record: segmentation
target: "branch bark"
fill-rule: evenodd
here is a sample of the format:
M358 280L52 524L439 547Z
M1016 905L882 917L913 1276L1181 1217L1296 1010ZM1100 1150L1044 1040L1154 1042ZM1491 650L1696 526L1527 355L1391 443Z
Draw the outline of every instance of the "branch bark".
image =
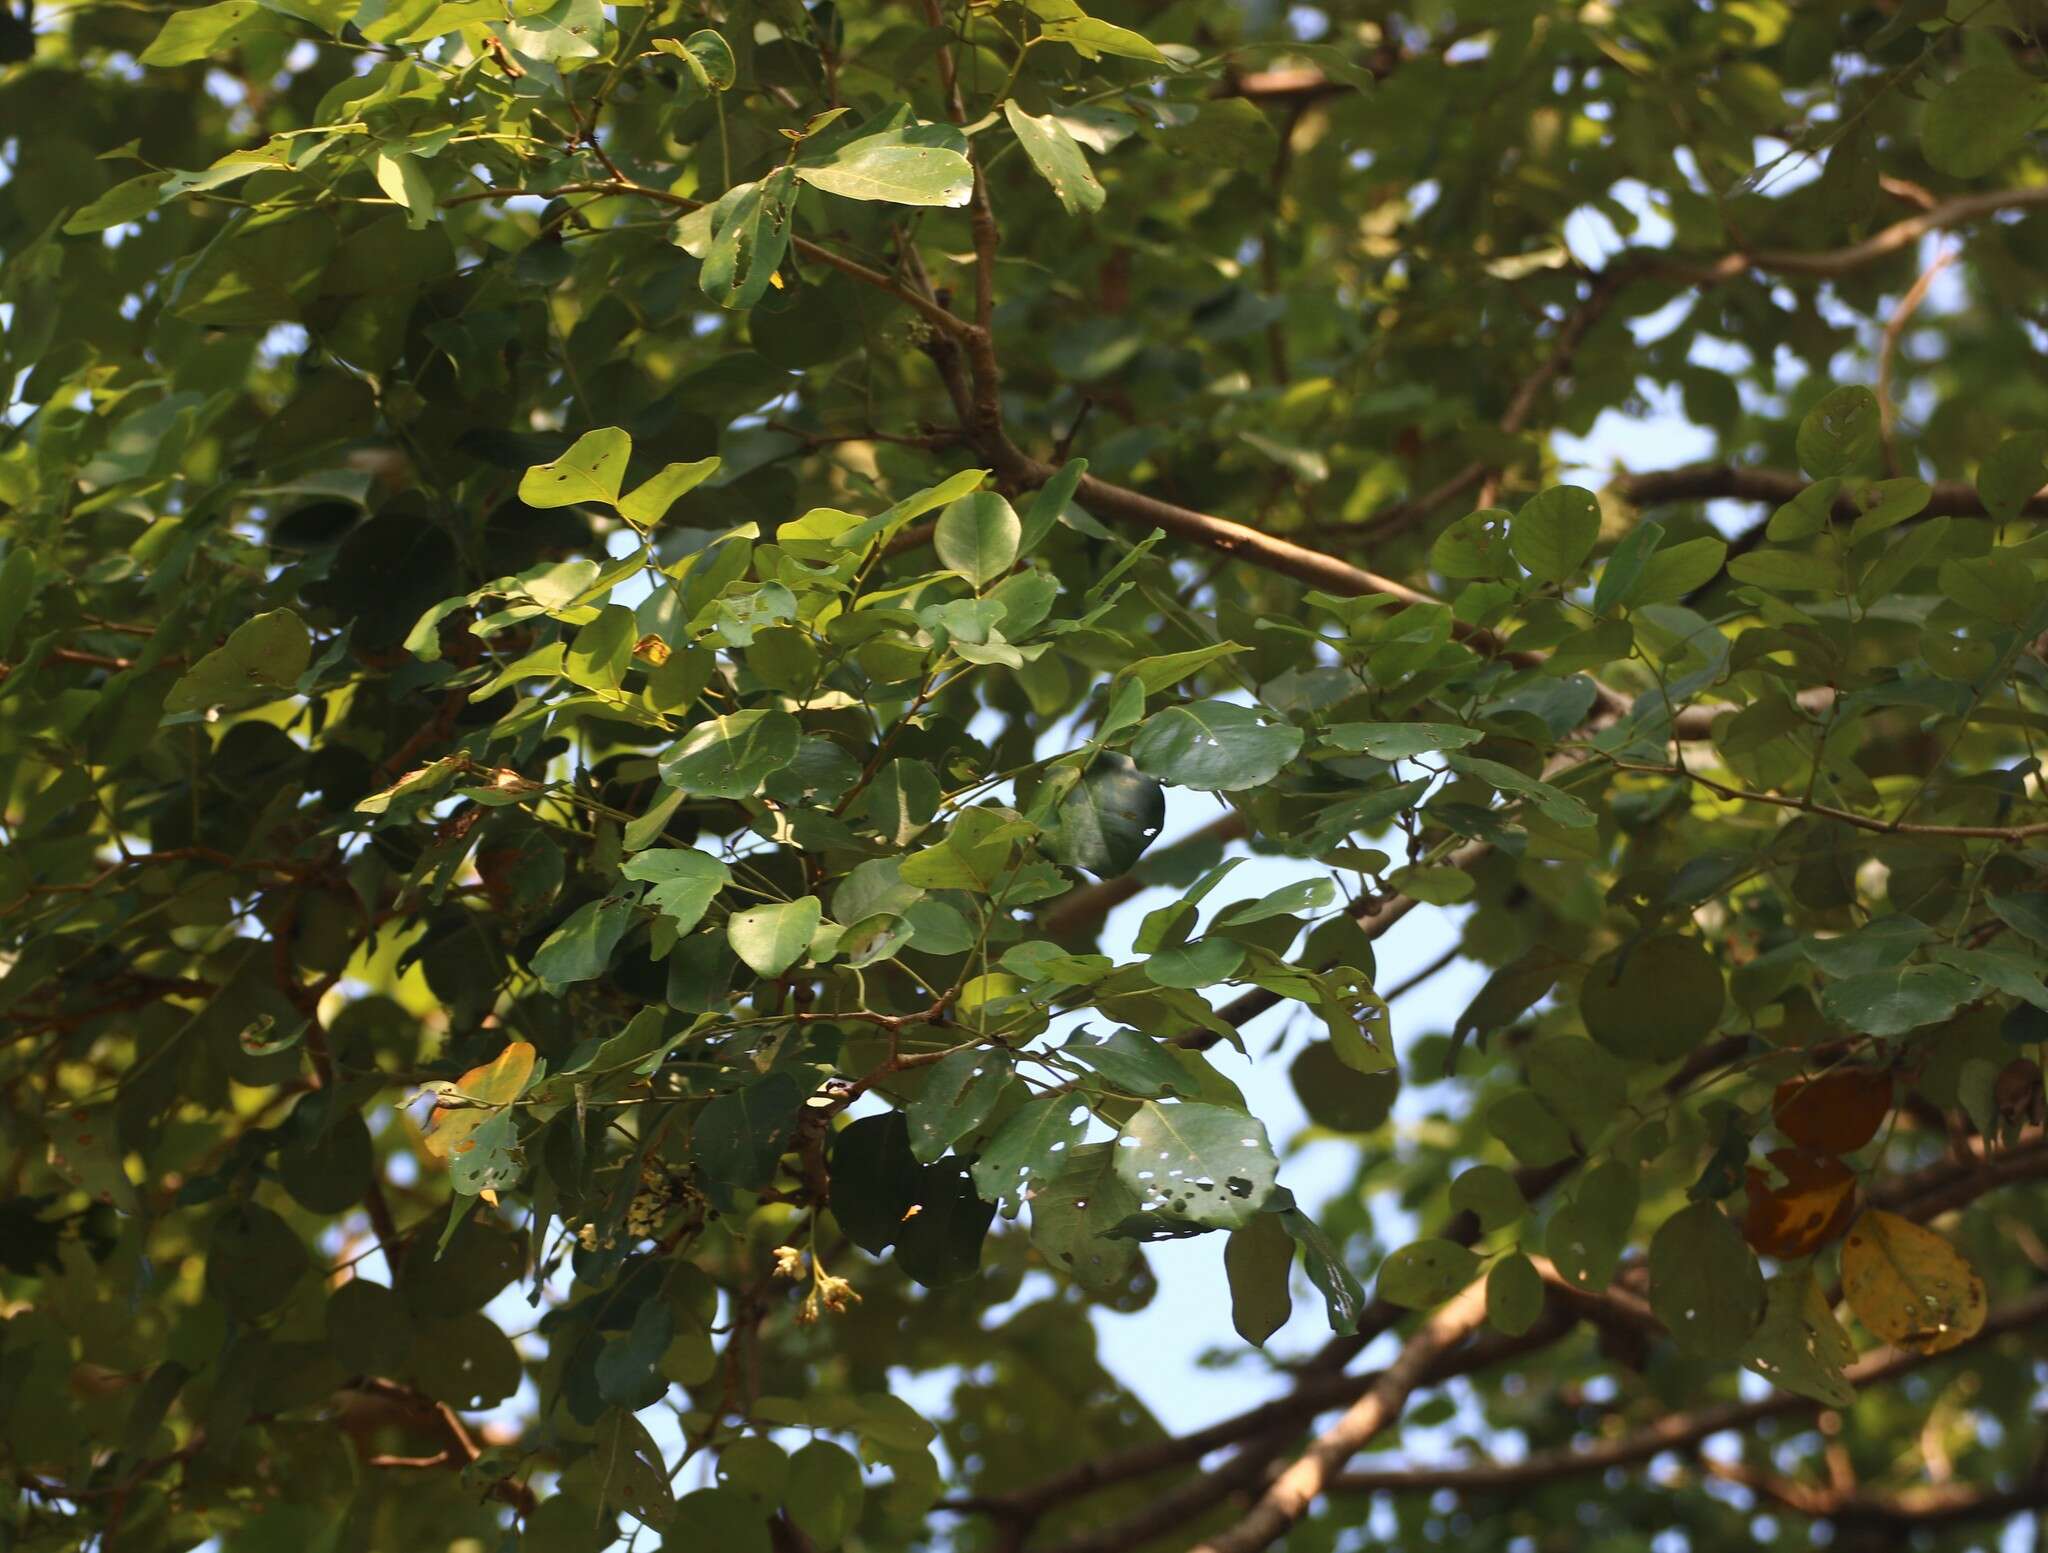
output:
M1679 502L1728 499L1778 505L1790 500L1812 483L1802 474L1788 470L1736 467L1724 464L1703 463L1668 470L1619 475L1609 488L1619 499L1644 508ZM1984 516L1986 510L1974 487L1966 481L1933 481L1929 503L1920 516ZM1849 494L1837 497L1832 514L1838 521L1851 522L1863 511ZM2032 497L2024 510L2029 516L2048 516L2048 488Z
M1415 1467L1341 1473L1330 1481L1332 1494L1428 1491L1500 1493L1643 1462L1665 1452L1692 1447L1722 1431L1746 1429L1764 1419L1820 1408L1819 1402L1782 1391L1754 1402L1730 1403L1663 1417L1636 1433L1580 1449L1536 1453L1519 1462L1471 1466ZM2048 1290L2043 1290L1991 1313L1977 1337L1945 1353L1932 1355L1884 1349L1848 1367L1846 1377L1857 1387L1883 1383L2006 1334L2029 1329L2048 1319Z
M1285 1534L1323 1492L1329 1479L1349 1458L1398 1417L1409 1396L1438 1357L1466 1340L1486 1318L1486 1282L1481 1278L1438 1309L1408 1341L1400 1355L1338 1422L1318 1436L1305 1452L1267 1489L1249 1513L1229 1530L1196 1546L1193 1553L1257 1553Z

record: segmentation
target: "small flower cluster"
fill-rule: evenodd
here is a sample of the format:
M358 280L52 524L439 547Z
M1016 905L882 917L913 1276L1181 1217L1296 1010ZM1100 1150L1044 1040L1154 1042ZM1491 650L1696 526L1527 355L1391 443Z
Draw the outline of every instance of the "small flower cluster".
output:
M816 1322L823 1311L839 1315L861 1299L849 1280L827 1273L813 1254L809 1257L813 1283L795 1317L799 1324L808 1325ZM806 1254L796 1247L785 1245L774 1249L774 1275L794 1281L804 1277Z
M622 1228L627 1243L654 1238L670 1212L679 1204L701 1208L702 1200L685 1173L672 1172L658 1160L646 1159L641 1164L638 1188L627 1206ZM577 1228L578 1243L587 1251L612 1250L620 1243L618 1235L600 1236L596 1221L587 1221Z

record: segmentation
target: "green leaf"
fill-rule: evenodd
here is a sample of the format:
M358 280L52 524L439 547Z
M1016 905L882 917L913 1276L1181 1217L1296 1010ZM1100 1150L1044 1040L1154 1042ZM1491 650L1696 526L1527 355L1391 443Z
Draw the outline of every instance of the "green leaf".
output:
M555 508L587 502L616 505L632 446L630 436L618 427L607 427L582 434L557 460L529 468L519 484L519 499L532 508Z
M2030 430L2010 436L1982 461L1975 486L1988 514L1996 521L2008 522L2018 518L2030 500L2048 484L2048 431Z
M1565 1127L1534 1093L1517 1090L1494 1103L1486 1112L1486 1126L1522 1164L1538 1168L1569 1158L1574 1151L1571 1137Z
M819 1552L839 1547L859 1520L865 1493L859 1461L845 1449L826 1441L814 1440L791 1455L782 1501L790 1520Z
M606 1503L645 1521L658 1522L666 1519L674 1507L667 1470L660 1451L644 1426L632 1412L616 1407L607 1411L596 1426L593 1453L594 1479Z
M791 169L795 177L826 192L851 199L928 207L962 207L968 203L974 182L965 137L950 125L906 124L839 144L826 153L803 156Z
M1642 523L1616 546L1603 567L1595 589L1593 607L1596 613L1604 614L1628 603L1665 536L1663 527L1652 523Z
M1004 104L1005 116L1026 154L1069 214L1100 211L1107 196L1095 177L1079 144L1056 117L1030 115L1013 100Z
M674 1524L689 1528L689 1536L724 1553L772 1553L768 1522L761 1506L750 1496L730 1487L696 1489L675 1500ZM557 1495L540 1505L542 1517L553 1504L574 1505L566 1495ZM545 1546L575 1547L565 1537L560 1543L548 1542ZM580 1534L587 1525L587 1516L573 1529ZM525 1540L538 1540L530 1528Z
M1529 1258L1518 1251L1499 1258L1488 1272L1486 1287L1488 1320L1495 1329L1510 1337L1518 1337L1532 1329L1541 1316L1545 1299L1542 1278Z
M122 181L81 207L63 224L62 231L68 235L86 235L140 220L157 209L163 201L162 190L167 180L159 170Z
M618 511L630 522L642 528L651 528L660 523L673 503L716 473L722 461L714 456L691 462L671 463L616 502Z
M701 722L659 758L659 770L663 782L693 796L737 799L751 797L768 777L793 763L802 741L802 727L794 716L779 709L751 709Z
M1593 964L1580 987L1580 1007L1589 1034L1616 1055L1637 1060L1666 1061L1686 1056L1718 1025L1727 998L1719 964L1697 939L1670 933L1620 947Z
M1838 1408L1851 1407L1857 1395L1842 1373L1854 1357L1854 1349L1810 1269L1796 1267L1768 1280L1763 1318L1742 1352L1742 1364L1782 1390Z
M1809 485L1796 496L1776 509L1767 523L1766 537L1774 543L1792 544L1813 537L1826 529L1831 520L1835 503L1843 483L1839 477L1832 477Z
M1941 593L1975 616L2015 627L2027 620L2038 605L2038 592L2030 571L2024 564L2015 564L2016 558L1997 554L1944 561L1939 567L1938 582Z
M731 47L718 32L701 28L683 39L657 38L652 41L652 47L679 60L683 64L686 78L699 92L708 96L730 90L737 81L737 67Z
M1840 591L1844 579L1839 568L1824 556L1778 549L1764 549L1738 556L1727 563L1728 574L1737 581L1779 592L1809 592L1826 594Z
M2048 946L2048 893L2006 893L1992 892L1986 898L1986 903L1992 912L2011 929L2034 943Z
M605 898L583 904L549 935L534 955L530 966L536 976L553 989L604 975L616 946L633 921L636 903L630 895Z
M1235 642L1223 642L1181 652L1143 657L1125 665L1117 671L1116 682L1120 685L1134 680L1148 696L1171 687L1210 664L1248 650Z
M1242 964L1246 953L1245 945L1226 938L1207 938L1162 949L1144 960L1145 974L1155 985L1174 988L1196 989L1228 980Z
M1473 1214L1483 1235L1518 1221L1528 1213L1528 1206L1512 1175L1498 1166L1480 1165L1464 1171L1451 1183L1450 1200L1455 1211Z
M741 960L763 978L776 978L806 956L821 921L822 905L815 896L806 896L794 901L781 902L734 912L727 921L727 941Z
M1301 1250L1303 1267L1313 1285L1324 1295L1327 1319L1333 1332L1342 1337L1355 1333L1365 1307L1364 1290L1344 1262L1335 1246L1310 1217L1290 1204L1274 1214ZM1276 1188L1275 1201L1281 1196Z
M1107 878L1128 873L1159 833L1165 819L1166 805L1163 787L1120 755L1100 756L1061 803L1043 844L1059 863Z
M1873 483L1856 494L1855 502L1861 509L1849 532L1848 543L1853 546L1922 512L1931 501L1933 489L1925 482L1911 477Z
M636 1412L657 1403L667 1392L669 1383L659 1366L675 1332L672 1308L662 1299L652 1298L642 1301L626 1334L608 1341L596 1361L594 1372L600 1395L608 1404Z
M1260 1213L1230 1233L1226 1241L1224 1261L1232 1302L1232 1322L1237 1333L1249 1343L1259 1347L1286 1323L1292 1308L1290 1282L1296 1245L1276 1213Z
M856 1118L831 1136L832 1214L853 1244L878 1257L893 1244L922 1183L921 1168L910 1152L906 1121L900 1112Z
M228 1207L216 1220L207 1241L204 1266L207 1294L236 1317L246 1320L275 1309L287 1299L310 1263L304 1244L282 1217L257 1203L244 1201Z
M1700 537L1674 545L1658 547L1641 565L1640 571L1621 602L1635 609L1682 599L1714 578L1720 571L1727 552L1727 542L1715 537Z
M1450 1240L1431 1238L1416 1241L1393 1252L1381 1263L1376 1284L1376 1296L1393 1304L1412 1309L1426 1309L1443 1302L1467 1286L1478 1276L1481 1261L1471 1250Z
M1576 486L1554 486L1540 493L1521 508L1510 524L1509 545L1515 560L1539 582L1566 583L1579 573L1599 538L1601 523L1599 504L1592 493Z
M634 612L620 605L608 605L575 633L563 658L563 672L573 683L598 691L617 691L631 663L634 645L640 633Z
M950 1053L931 1069L923 1089L906 1110L911 1152L918 1161L928 1163L939 1158L955 1142L981 1128L1012 1078L1012 1063L1006 1052L977 1045Z
M1031 1241L1049 1265L1067 1274L1085 1290L1103 1295L1123 1286L1140 1255L1136 1243L1110 1233L1138 1211L1139 1196L1120 1178L1115 1168L1115 1145L1105 1143L1077 1146L1063 1170L1031 1195Z
M380 146L372 158L373 173L381 190L407 212L409 228L420 231L430 224L437 211L435 191L419 158L403 150Z
M1106 54L1174 68L1173 62L1155 45L1141 35L1128 29L1084 15L1068 0L1036 0L1028 7L1042 18L1042 36L1065 43L1085 58L1092 60Z
M1736 1225L1711 1202L1697 1202L1677 1212L1657 1230L1650 1247L1650 1304L1684 1353L1704 1358L1724 1360L1739 1358L1762 1319L1765 1301L1764 1283L1757 1262Z
M1211 700L1169 707L1147 719L1131 745L1131 754L1140 770L1168 784L1210 791L1239 791L1269 783L1301 749L1303 731L1287 724L1267 722L1258 713L1233 703Z
M1077 1031L1059 1050L1062 1056L1085 1065L1123 1093L1148 1098L1163 1094L1191 1093L1193 1088L1188 1074L1159 1042L1134 1030L1119 1029L1098 1042Z
M1880 423L1879 408L1874 393L1858 385L1832 389L1806 414L1798 430L1796 446L1800 467L1816 478L1850 473L1872 456L1878 445Z
M987 893L1008 866L1015 849L1015 834L1024 827L992 809L976 808L960 812L940 844L916 852L901 862L897 871L901 883L923 889L956 889Z
M1531 799L1545 816L1557 824L1569 828L1587 828L1597 823L1597 818L1584 803L1550 784L1528 776L1503 763L1465 755L1454 750L1446 753L1445 762L1451 769L1484 782L1503 794Z
M501 25L509 48L532 59L561 66L561 62L599 58L606 50L606 21L600 0L556 0L552 5L534 6L532 1L515 9L514 19Z
M802 1094L795 1080L786 1072L773 1072L744 1087L712 1097L697 1118L693 1134L699 1167L707 1183L718 1188L756 1189L770 1183L791 1135Z
M1852 976L1830 983L1820 996L1821 1011L1831 1020L1868 1035L1891 1037L1946 1020L1979 989L1976 977L1948 965L1908 965L1897 969Z
M731 872L725 863L698 850L661 848L642 852L627 860L620 870L625 878L653 885L643 898L645 904L673 919L677 933L686 933L699 923L718 894L731 882Z
M996 1208L980 1199L965 1163L949 1157L924 1166L912 1203L896 1237L895 1259L906 1274L926 1288L940 1288L972 1278L979 1270L982 1247Z
M1361 723L1335 723L1324 730L1329 742L1343 750L1364 752L1378 759L1390 761L1409 758L1419 754L1462 748L1478 742L1485 736L1481 730L1454 724L1426 723Z
M757 182L739 185L726 193L712 209L710 243L700 271L700 288L706 296L726 309L750 308L766 293L787 250L798 190L795 172L785 166Z
M1089 1108L1070 1095L1040 1095L1013 1113L989 1138L971 1172L981 1197L992 1202L1008 1197L1020 1203L1030 1199L1042 1185L1062 1173L1088 1130Z
M1196 1230L1240 1228L1259 1212L1273 1188L1278 1168L1262 1123L1245 1112L1211 1104L1147 1101L1127 1120L1116 1141L1116 1173L1139 1199L1139 1213L1177 1227Z
M199 713L212 708L233 709L277 699L291 691L311 663L312 641L303 620L290 609L281 609L254 616L236 628L224 645L205 654L177 680L163 700L166 715Z
M1569 1201L1554 1212L1546 1231L1545 1250L1567 1284L1583 1290L1604 1290L1612 1280L1628 1244L1638 1203L1638 1169L1610 1159L1588 1170Z
M1977 66L1963 71L1944 86L1924 110L1920 143L1928 162L1942 172L1958 178L1981 178L2026 148L2034 128L2048 109L2048 93L2038 81L2004 64Z
M162 68L191 63L237 47L253 36L280 30L275 16L254 0L218 0L219 3L171 12L152 42L136 57L140 65Z
M954 500L941 512L934 534L934 547L942 564L978 589L1005 573L1017 560L1022 525L1011 506L998 492L978 491Z

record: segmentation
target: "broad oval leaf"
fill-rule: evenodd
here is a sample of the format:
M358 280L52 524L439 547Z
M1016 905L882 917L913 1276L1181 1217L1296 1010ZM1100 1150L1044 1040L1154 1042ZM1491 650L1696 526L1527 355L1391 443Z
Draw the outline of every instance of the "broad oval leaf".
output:
M1987 1309L1985 1283L1970 1264L1944 1237L1894 1213L1874 1209L1862 1215L1849 1230L1842 1251L1843 1291L1859 1321L1875 1335L1897 1346L1923 1353L1939 1353L1969 1340L1983 1327Z
M1123 1126L1116 1141L1115 1169L1137 1198L1139 1214L1192 1230L1235 1229L1249 1222L1264 1205L1275 1184L1278 1167L1262 1122L1245 1112L1207 1103L1146 1101Z
M1210 791L1239 791L1269 783L1302 748L1303 731L1288 724L1268 721L1254 711L1228 702L1212 700L1165 708L1144 722L1130 749L1138 768L1168 784Z
M711 719L696 726L660 757L659 768L663 782L693 796L739 799L752 796L769 776L795 761L802 741L802 727L794 716L779 709L751 709Z

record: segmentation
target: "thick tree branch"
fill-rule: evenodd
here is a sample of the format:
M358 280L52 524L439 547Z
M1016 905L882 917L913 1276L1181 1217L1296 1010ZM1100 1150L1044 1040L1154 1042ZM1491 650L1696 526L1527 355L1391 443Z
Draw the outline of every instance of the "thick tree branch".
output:
M1669 470L1619 475L1608 489L1630 505L1645 508L1679 502L1729 499L1781 506L1813 483L1802 474L1788 470L1743 468L1722 464L1698 464ZM1983 516L1987 512L1974 487L1966 481L1933 481L1930 500L1920 516ZM1837 497L1832 513L1838 522L1851 522L1864 511L1849 493ZM2029 516L2048 516L2048 488L2032 497L2025 510Z
M1438 1357L1463 1342L1485 1321L1486 1283L1481 1278L1439 1308L1406 1343L1401 1354L1346 1413L1313 1441L1308 1448L1265 1492L1249 1513L1231 1529L1198 1545L1194 1553L1257 1553L1285 1534L1324 1491L1328 1480L1349 1458L1398 1417L1409 1396Z
M2006 1517L2048 1505L2048 1481L2037 1481L2009 1490L1974 1489L1957 1484L1926 1484L1894 1494L1869 1494L1847 1487L1819 1485L1752 1469L1742 1464L1703 1458L1701 1466L1708 1475L1751 1491L1776 1506L1804 1516L1836 1522L1872 1522L1918 1526L1945 1525Z
M1346 1472L1330 1480L1332 1494L1453 1490L1480 1494L1506 1492L1647 1461L1662 1453L1692 1447L1720 1432L1746 1429L1765 1419L1820 1408L1821 1403L1782 1391L1754 1402L1722 1404L1690 1412L1669 1414L1630 1435L1579 1449L1536 1453L1519 1462L1471 1466L1415 1467ZM1981 1331L1967 1343L1939 1355L1888 1349L1849 1365L1845 1378L1858 1387L1880 1384L2012 1332L2026 1330L2048 1320L2048 1290L2042 1290L1990 1313Z

